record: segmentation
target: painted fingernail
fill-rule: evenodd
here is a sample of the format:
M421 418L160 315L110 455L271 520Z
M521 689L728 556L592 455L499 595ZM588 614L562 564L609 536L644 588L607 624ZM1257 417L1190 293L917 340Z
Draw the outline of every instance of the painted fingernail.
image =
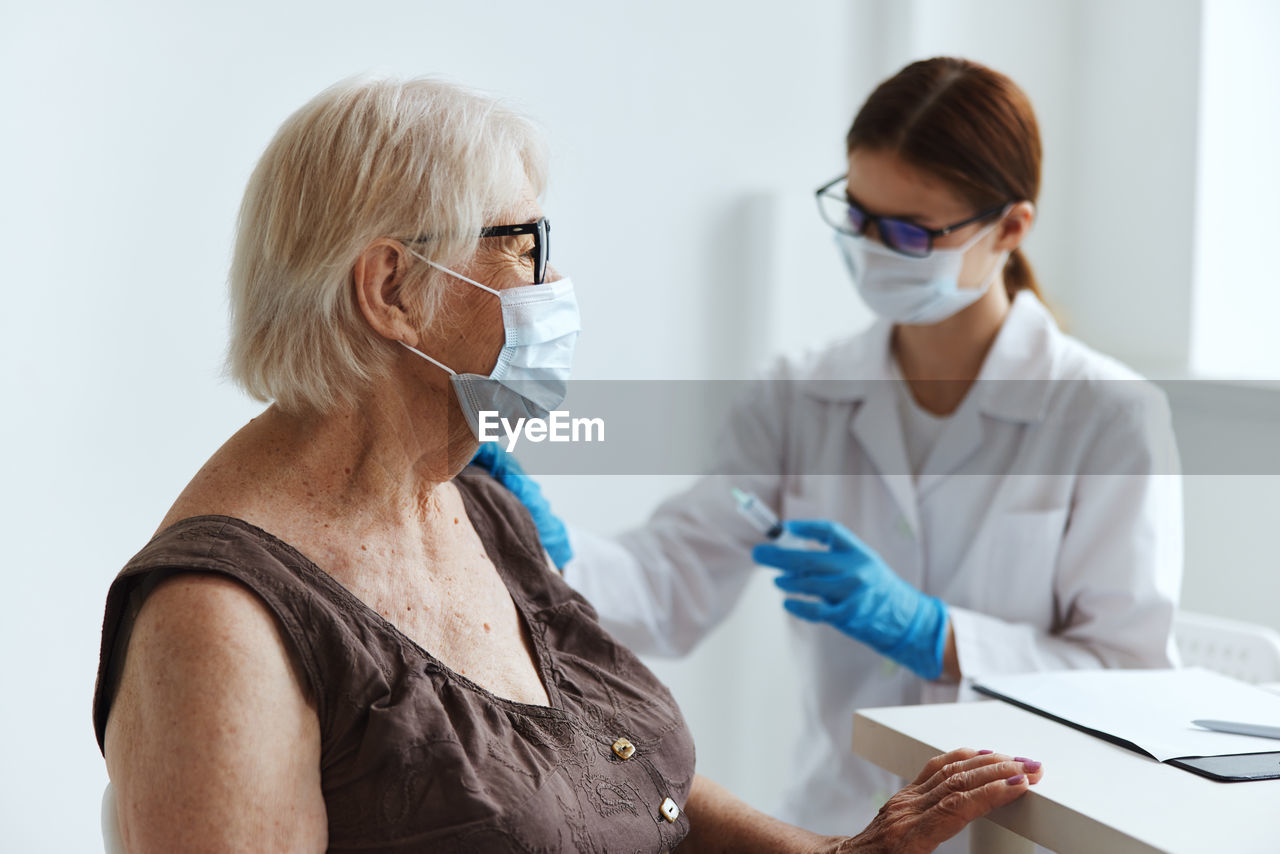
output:
M1024 762L1032 761L1024 757L1016 756L1013 760L1017 762Z
M994 750L983 749L977 751L978 755L989 755L994 753Z
M1022 761L1025 771L1032 773L1040 769L1042 762L1025 759Z
M1007 785L1011 786L1015 786L1021 784L1025 779L1025 775L1020 774L1011 777L1006 780Z

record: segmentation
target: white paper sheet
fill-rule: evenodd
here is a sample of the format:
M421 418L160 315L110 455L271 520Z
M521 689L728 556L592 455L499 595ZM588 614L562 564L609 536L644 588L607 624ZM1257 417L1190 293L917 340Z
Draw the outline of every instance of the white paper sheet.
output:
M1280 696L1199 667L1176 670L1080 670L977 678L976 684L1064 720L1130 741L1161 761L1176 758L1262 752L1280 752L1280 740L1208 731L1191 724L1193 719L1211 719L1280 726Z

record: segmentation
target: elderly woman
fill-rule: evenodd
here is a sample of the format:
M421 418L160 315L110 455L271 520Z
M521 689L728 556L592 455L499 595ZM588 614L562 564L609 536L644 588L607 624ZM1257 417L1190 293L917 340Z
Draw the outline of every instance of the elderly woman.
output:
M932 760L857 838L820 837L755 812L694 772L693 744L672 696L642 664L598 627L593 610L554 574L527 511L497 483L464 470L474 453L476 412L537 413L560 403L578 327L572 284L547 265L549 230L538 203L546 175L541 143L528 122L486 98L441 82L348 81L319 95L284 123L250 179L241 214L232 272L231 373L251 394L274 403L221 446L178 498L151 541L122 571L108 593L94 721L118 798L118 820L128 851L666 851L926 851L968 822L1023 793L1041 771L988 751L961 750Z

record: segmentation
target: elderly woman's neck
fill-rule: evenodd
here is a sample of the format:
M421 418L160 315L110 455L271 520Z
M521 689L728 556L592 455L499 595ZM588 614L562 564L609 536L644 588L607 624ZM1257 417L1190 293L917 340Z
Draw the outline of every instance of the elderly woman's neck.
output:
M261 416L262 436L279 472L294 482L302 500L331 504L335 516L357 507L364 513L427 520L438 503L433 499L437 489L463 468L474 451L474 443L464 425L446 401L424 406L425 401L408 402L398 397L372 395L355 405L325 414L290 414L273 407ZM410 411L412 404L422 406L422 412Z

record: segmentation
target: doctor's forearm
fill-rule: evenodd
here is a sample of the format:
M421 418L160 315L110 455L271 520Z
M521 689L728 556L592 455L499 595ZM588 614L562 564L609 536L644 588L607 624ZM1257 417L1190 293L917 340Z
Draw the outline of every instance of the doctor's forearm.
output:
M1097 621L1070 626L1058 632L1050 632L1026 622L1010 621L960 607L949 607L949 613L960 669L968 677L990 674L1107 667L1138 668L1172 666L1165 650L1166 620L1143 622L1130 617L1118 628L1112 619L1098 626ZM1125 639L1124 631L1133 636L1135 626L1145 636L1137 643L1117 643L1117 639Z

